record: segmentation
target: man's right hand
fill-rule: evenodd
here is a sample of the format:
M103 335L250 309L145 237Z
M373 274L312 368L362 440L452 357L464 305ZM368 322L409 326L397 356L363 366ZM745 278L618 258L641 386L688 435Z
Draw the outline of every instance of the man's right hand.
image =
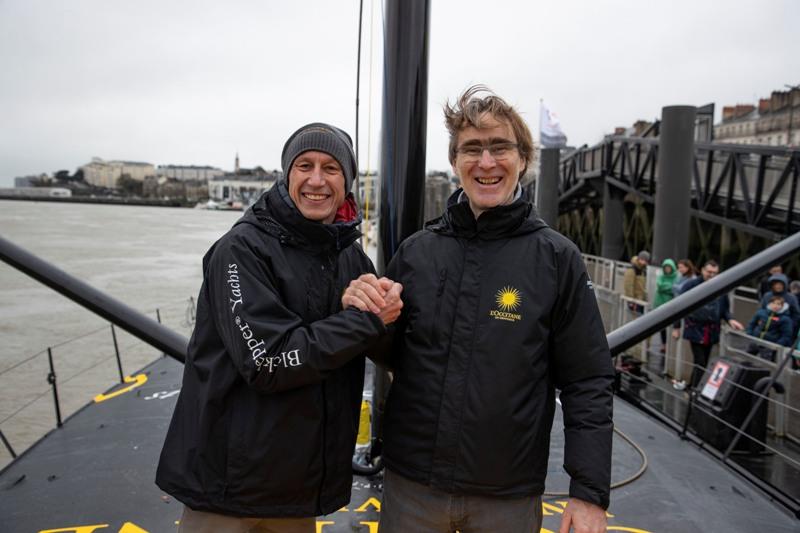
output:
M341 302L343 308L353 306L363 311L370 311L378 315L387 326L399 317L403 305L400 295L402 291L402 285L385 277L379 278L372 274L365 274L354 280L353 279L343 293Z

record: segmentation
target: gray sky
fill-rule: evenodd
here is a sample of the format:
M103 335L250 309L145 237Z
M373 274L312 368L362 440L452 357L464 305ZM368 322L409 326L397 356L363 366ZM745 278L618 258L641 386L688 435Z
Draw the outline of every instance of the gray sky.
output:
M226 1L0 0L0 186L11 185L15 176L76 169L94 156L166 164L212 165L231 170L237 149L243 166L279 167L281 147L290 132L308 121L327 121L354 133L358 1ZM664 105L717 103L717 120L723 105L753 102L788 83L800 84L800 2L792 0L665 1L617 0L590 1L432 0L428 132L428 169L448 169L441 105L473 83L485 83L524 112L534 133L538 130L539 99L559 115L570 144L593 144L614 127L657 117ZM361 169L378 166L382 66L382 3L365 0L362 69ZM371 128L369 124L370 49L373 54ZM368 130L372 148L368 162Z

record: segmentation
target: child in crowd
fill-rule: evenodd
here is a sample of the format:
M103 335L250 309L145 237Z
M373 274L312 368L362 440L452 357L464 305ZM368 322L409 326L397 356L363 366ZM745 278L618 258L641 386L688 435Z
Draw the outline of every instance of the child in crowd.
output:
M766 308L762 308L757 311L748 325L746 330L749 335L784 346L790 346L793 340L793 325L789 313L789 306L782 295L772 295L769 300Z

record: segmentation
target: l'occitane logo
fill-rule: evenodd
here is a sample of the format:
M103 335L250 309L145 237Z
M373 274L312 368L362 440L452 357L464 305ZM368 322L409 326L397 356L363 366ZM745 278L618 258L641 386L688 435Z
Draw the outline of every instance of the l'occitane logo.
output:
M500 309L507 312L516 310L519 306L521 301L521 296L519 291L512 287L507 286L497 292L496 299L497 304Z
M522 318L520 314L512 313L520 307L522 298L520 291L510 286L506 286L496 292L496 302L498 309L489 311L490 316L496 319L515 322Z

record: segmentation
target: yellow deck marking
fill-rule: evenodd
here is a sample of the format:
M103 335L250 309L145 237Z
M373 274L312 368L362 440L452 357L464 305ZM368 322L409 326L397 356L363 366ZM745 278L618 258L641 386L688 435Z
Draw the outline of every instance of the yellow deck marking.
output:
M362 505L355 509L355 512L361 513L366 512L368 507L371 505L375 510L375 511L380 512L381 508L381 502L374 497L369 497Z
M109 527L109 524L97 524L99 525L80 526L76 526L64 528L46 530L42 530L38 533L92 533L98 529L105 528Z
M364 525L368 527L369 529L368 533L378 533L378 528L379 522L373 521L363 521L365 522L360 522L359 521L360 525Z
M94 397L94 403L99 403L128 392L133 389L140 386L146 382L147 382L147 376L143 374L139 374L134 377L126 376L124 379L125 383L129 383L128 386L108 394L100 394Z
M118 533L147 533L149 532L141 528L130 522L125 522Z
M316 521L315 524L316 529L315 530L316 533L321 533L323 532L323 528L327 525L333 525L336 523L333 521Z
M371 439L370 403L362 399L360 414L358 434L356 443L363 446L368 445Z

